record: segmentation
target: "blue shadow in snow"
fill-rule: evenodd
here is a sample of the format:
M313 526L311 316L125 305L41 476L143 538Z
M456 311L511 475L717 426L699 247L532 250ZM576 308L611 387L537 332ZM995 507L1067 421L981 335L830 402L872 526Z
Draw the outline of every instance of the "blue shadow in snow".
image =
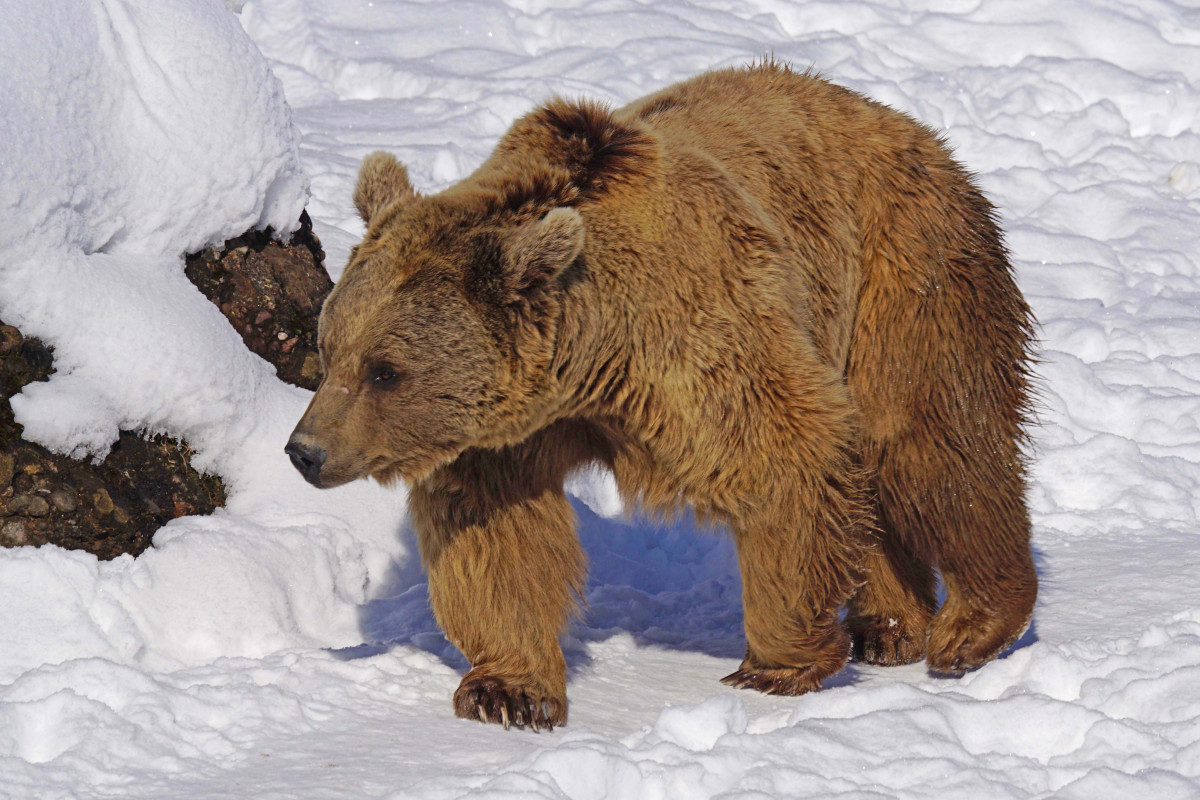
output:
M571 499L577 518L577 532L590 562L584 607L562 641L570 672L587 664L586 644L629 633L639 644L703 653L739 661L744 653L740 582L733 544L723 532L705 529L686 516L665 525L642 519L632 521L603 519L580 501ZM427 585L412 532L406 527L400 534L411 557L405 563L394 566L374 598L360 607L358 616L365 644L336 651L343 658L359 658L385 652L396 644L412 644L460 670L468 669L467 661L439 630L428 602Z
M571 675L588 665L587 644L627 633L640 645L702 654L729 660L732 671L745 653L740 581L734 544L726 533L699 525L688 515L664 524L645 519L619 520L601 518L582 502L571 499L577 518L577 532L590 562L585 605L562 642ZM341 658L354 659L386 652L397 644L410 644L432 654L460 672L470 668L466 660L439 630L428 601L427 584L412 532L407 527L400 533L411 556L405 563L394 566L375 598L360 607L359 615L364 644L336 651ZM853 663L824 683L826 687L852 685L860 676ZM1035 622L1001 657L1038 641ZM1039 576L1046 572L1045 555L1035 548L1034 557ZM944 601L944 588L939 586L939 603Z

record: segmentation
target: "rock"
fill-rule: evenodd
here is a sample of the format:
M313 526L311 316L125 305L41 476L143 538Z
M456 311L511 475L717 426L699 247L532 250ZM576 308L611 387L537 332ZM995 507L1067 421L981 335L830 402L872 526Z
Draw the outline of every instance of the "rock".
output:
M50 511L50 505L46 499L37 495L18 495L6 504L6 515L15 516L24 516L38 518L45 517Z
M110 496L106 489L101 488L92 495L92 503L94 507L100 514L105 515L110 514L114 509L114 505Z
M77 501L72 493L61 488L50 491L49 500L55 507L61 511L68 512L74 511L78 506Z
M311 383L314 387L320 383L321 375L321 365L319 355L314 351L305 355L301 370L301 378L307 383L297 383L297 385L306 386Z
M208 513L225 503L225 491L219 479L201 474L190 467L190 448L163 436L146 440L124 431L106 459L99 465L52 453L38 445L21 439L22 428L14 421L9 398L29 382L46 379L53 371L53 352L38 340L22 336L16 328L0 323L0 540L2 546L55 544L67 548L86 550L106 559L126 553L137 555L149 547L153 533L177 515L169 511L185 506L189 513Z
M251 232L225 242L222 248L210 248L187 257L185 270L189 279L223 312L248 348L275 366L280 379L307 389L315 389L321 377L316 344L316 324L322 303L334 285L323 267L324 254L306 212L301 217L301 226L287 246L271 238L269 232Z
M0 545L7 547L14 547L28 544L26 532L27 525L23 520L7 520L0 529Z
M0 452L0 493L11 483L14 476L14 458L10 453L4 452Z
M102 464L76 461L21 439L22 428L14 420L8 399L30 381L46 380L54 370L52 350L0 320L0 546L52 544L86 550L107 559L127 552L136 556L150 546L153 533L173 517L210 513L225 502L225 489L217 477L201 475L189 465L192 452L186 444L160 436L145 439L124 430ZM276 366L280 379L314 390L321 378L316 343L316 324L321 305L333 285L323 267L324 254L306 213L288 246L272 240L268 232L251 232L186 258L187 277L222 311L250 349Z

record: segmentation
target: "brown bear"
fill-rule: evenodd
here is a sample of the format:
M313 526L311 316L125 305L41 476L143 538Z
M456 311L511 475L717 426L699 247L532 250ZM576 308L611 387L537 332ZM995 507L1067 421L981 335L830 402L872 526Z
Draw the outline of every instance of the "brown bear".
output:
M297 468L314 486L332 487L360 477L406 481L433 609L446 634L473 665L453 697L459 717L545 728L566 721L565 664L558 642L584 588L585 561L562 485L566 474L591 461L608 467L631 506L667 515L686 505L735 537L743 587L747 655L725 683L786 696L812 691L853 656L872 665L926 661L938 673L960 673L990 660L1019 637L1030 621L1037 588L1025 494L1024 427L1030 404L1031 313L1015 283L992 207L935 133L902 114L806 73L767 63L701 75L619 109L555 99L516 122L484 164L463 182L431 197L417 195L396 159L378 152L363 161L354 199L368 230L323 309L318 333L325 378L286 448ZM937 609L937 575L946 599Z

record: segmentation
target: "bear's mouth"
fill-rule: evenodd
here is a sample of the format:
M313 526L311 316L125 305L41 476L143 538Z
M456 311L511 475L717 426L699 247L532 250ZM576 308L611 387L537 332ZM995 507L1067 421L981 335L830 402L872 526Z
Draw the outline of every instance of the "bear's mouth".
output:
M409 458L388 459L382 457L374 459L366 474L383 486L392 486L401 481L410 484L418 483L428 477L440 465L436 463L425 465L411 463Z
M401 480L410 485L419 483L429 478L437 469L452 463L465 451L470 448L458 442L445 441L432 446L424 458L414 458L411 454L395 458L380 456L371 459L364 473L382 485L390 486Z
M323 471L313 479L306 478L310 484L320 489L330 489L345 485L365 476L365 473L351 474L340 474L336 471Z

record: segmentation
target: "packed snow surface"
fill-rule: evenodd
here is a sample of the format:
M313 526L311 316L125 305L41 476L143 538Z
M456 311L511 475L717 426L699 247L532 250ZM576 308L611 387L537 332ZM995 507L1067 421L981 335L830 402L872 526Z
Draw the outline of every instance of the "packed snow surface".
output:
M811 797L1197 798L1200 790L1200 13L1189 1L821 0L357 0L353 2L170 0L0 0L0 318L55 345L58 374L12 399L29 438L81 457L103 456L121 427L184 435L232 490L227 510L168 524L145 555L108 562L52 548L0 550L0 797L754 798ZM818 693L789 700L726 689L716 682L742 655L740 596L732 545L717 533L625 519L605 474L580 474L571 485L592 567L587 613L568 635L570 725L541 736L455 720L448 702L465 664L435 627L403 514L404 494L365 482L323 493L305 486L280 450L308 395L281 383L183 276L182 254L256 226L287 232L307 203L336 278L362 229L350 200L358 160L376 148L396 152L422 191L438 191L471 172L514 118L555 93L621 103L707 69L747 63L770 53L912 114L945 134L1000 208L1021 284L1042 323L1041 408L1031 499L1041 591L1032 631L1004 658L960 679L934 679L921 668L849 668Z

